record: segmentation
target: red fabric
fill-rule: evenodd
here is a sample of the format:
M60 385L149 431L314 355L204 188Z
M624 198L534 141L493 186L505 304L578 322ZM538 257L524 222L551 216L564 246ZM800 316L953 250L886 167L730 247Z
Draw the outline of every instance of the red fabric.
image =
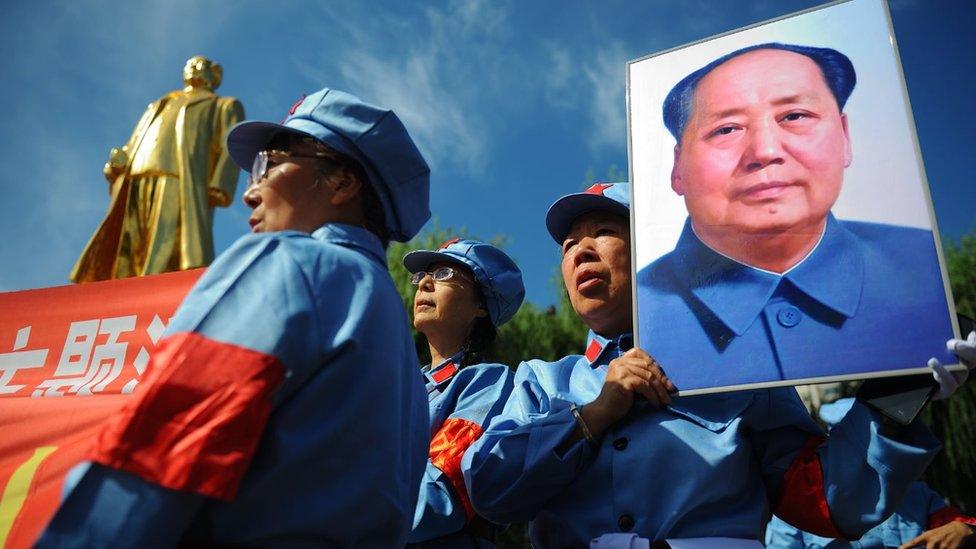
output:
M949 505L938 510L930 515L926 530L930 530L955 521L962 522L971 525L976 525L976 518L965 515L959 510Z
M784 475L784 486L775 514L799 529L824 537L846 539L831 521L830 512L825 495L822 469L816 449L826 439L814 436L809 438Z
M595 339L591 341L591 342L585 352L585 356L590 363L591 363L597 359L600 353L603 349L603 346Z
M451 483L457 496L465 510L468 521L475 515L473 507L468 496L461 471L461 460L466 449L482 435L482 429L478 424L464 419L454 418L448 418L431 440L429 454L430 462L447 476Z
M598 195L603 196L606 189L612 186L612 184L596 183L585 190L584 193Z
M441 368L434 372L433 372L431 376L434 381L439 384L453 376L458 370L456 366L452 361Z
M163 339L151 359L149 373L133 397L99 434L89 459L114 468L127 471L167 488L194 492L209 497L232 501L256 448L272 408L272 395L283 379L285 369L276 358L256 351L209 339L199 334L183 333Z

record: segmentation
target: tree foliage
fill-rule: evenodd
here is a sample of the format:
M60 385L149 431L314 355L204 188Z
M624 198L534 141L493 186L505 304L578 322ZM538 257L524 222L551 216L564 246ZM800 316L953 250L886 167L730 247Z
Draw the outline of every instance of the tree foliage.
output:
M968 383L959 388L956 394L946 401L934 402L927 407L924 417L937 437L943 442L943 449L926 472L925 479L934 490L946 497L969 514L976 514L976 387L971 378ZM959 245L945 244L944 251L953 295L958 312L971 318L976 317L976 233L961 238Z
M588 168L584 175L582 190L597 182L607 183L622 182L628 182L629 178L625 169L618 168L616 164L610 164L602 178L598 176L593 168Z

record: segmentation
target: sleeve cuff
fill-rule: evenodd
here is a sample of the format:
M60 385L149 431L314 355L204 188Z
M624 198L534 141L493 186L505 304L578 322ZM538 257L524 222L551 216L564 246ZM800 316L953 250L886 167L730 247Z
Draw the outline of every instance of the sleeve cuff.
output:
M577 428L577 423L567 403L564 408L529 424L530 432L526 464L531 469L544 469L550 471L555 479L571 481L592 455L594 451L583 437L568 446L564 446L564 441L573 436Z

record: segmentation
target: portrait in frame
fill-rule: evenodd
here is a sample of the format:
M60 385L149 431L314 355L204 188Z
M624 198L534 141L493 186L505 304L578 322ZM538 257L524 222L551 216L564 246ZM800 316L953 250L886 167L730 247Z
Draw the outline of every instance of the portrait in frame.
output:
M660 363L681 395L923 373L930 358L961 368L944 343L959 334L940 241L890 17L884 0L848 0L790 15L632 61L627 65L628 139L632 188L632 227L636 340Z

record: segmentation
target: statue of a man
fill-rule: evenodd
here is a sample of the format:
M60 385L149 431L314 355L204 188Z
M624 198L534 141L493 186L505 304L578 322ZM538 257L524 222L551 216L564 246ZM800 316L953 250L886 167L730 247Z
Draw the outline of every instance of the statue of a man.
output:
M244 118L243 105L232 97L219 97L213 92L221 83L222 66L202 56L194 56L187 61L183 71L184 88L169 93L149 105L124 147L112 149L103 171L108 181L111 200L107 215L88 243L70 275L72 282L86 282L189 269L208 265L213 260L212 220L214 206L227 207L233 198L239 172L225 149L225 135L233 125Z

